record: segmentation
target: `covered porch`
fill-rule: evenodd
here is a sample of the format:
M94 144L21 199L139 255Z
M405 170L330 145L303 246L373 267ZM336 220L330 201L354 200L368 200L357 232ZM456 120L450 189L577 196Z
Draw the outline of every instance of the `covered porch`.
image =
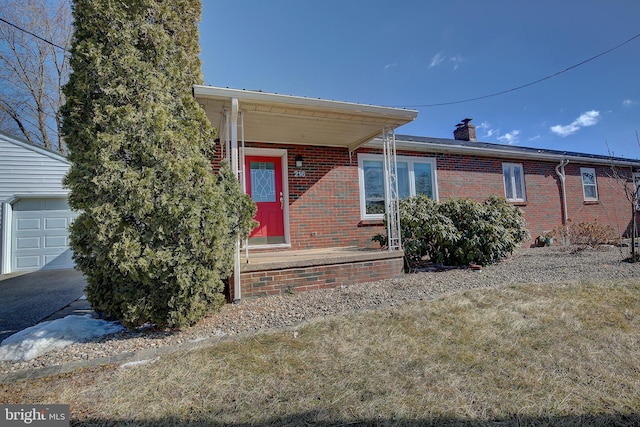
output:
M204 86L194 86L194 94L220 135L219 157L229 161L245 192L250 195L259 208L256 219L260 224L247 241L237 242L234 273L229 292L232 302L247 297L274 294L297 290L308 290L394 277L402 272L403 260L399 231L395 151L395 128L416 119L417 111L261 92ZM373 231L362 224L358 208L356 151L378 136L383 136L385 159L385 201L390 244L388 250L364 250L371 237L362 237Z

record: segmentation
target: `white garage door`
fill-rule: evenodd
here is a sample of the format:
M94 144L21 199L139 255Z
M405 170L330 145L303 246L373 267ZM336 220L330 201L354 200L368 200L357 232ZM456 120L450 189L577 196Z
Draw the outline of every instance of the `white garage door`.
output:
M59 198L52 198L48 199L25 199L17 201L13 206L11 266L13 271L72 268L74 264L69 247L68 226L77 215L70 210L65 199Z

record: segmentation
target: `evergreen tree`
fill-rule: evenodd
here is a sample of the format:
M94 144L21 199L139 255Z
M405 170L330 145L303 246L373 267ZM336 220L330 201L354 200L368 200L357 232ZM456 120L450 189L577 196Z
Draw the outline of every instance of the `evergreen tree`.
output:
M64 137L69 148L72 165L65 181L71 192L69 200L71 207L82 212L71 227L71 244L77 266L88 277L87 296L95 309L132 327L151 321L159 326L182 327L195 323L210 309L223 303L223 281L232 270L232 248L229 241L250 232L256 207L241 194L237 180L229 173L216 177L211 170L215 131L192 95L192 85L201 83L197 21L201 18L200 0L75 0L73 9L75 29L71 52L72 73L64 91L67 100L62 110ZM232 191L239 202L229 207L226 191Z

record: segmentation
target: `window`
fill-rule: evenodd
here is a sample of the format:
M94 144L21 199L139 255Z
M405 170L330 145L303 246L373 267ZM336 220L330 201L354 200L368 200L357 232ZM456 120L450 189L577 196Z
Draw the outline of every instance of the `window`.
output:
M385 212L385 189L383 155L371 154L358 154L361 215L363 219L382 219ZM432 158L427 158L403 156L397 156L397 177L399 198L403 199L420 194L426 195L430 198L437 200L436 169L436 161Z
M598 197L595 168L580 168L580 171L582 179L584 200L587 201L598 201Z
M525 192L523 168L522 164L503 163L503 176L505 191L505 196L507 200L517 202L522 202L526 200Z

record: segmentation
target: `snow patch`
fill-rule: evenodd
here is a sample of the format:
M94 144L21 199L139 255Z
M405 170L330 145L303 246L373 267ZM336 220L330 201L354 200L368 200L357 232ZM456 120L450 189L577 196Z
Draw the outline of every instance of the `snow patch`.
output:
M125 329L120 324L93 318L89 315L80 316L76 315L70 315L60 319L43 322L14 334L3 340L0 346L0 360L7 361L28 361L55 349L64 347L74 343L82 342L92 338L119 332Z

